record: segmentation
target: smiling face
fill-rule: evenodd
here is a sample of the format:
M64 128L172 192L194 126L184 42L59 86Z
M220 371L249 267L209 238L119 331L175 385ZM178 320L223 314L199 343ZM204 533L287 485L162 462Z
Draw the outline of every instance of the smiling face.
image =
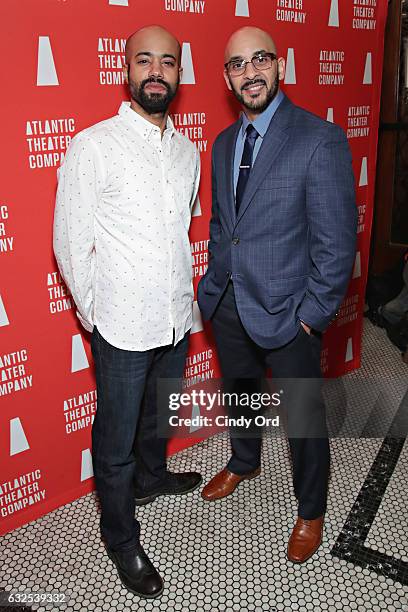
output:
M125 78L128 83L133 105L139 106L149 115L161 115L166 112L177 91L181 76L182 70L180 66L180 46L177 40L166 30L158 26L149 26L138 31L129 38L126 45L126 65Z
M270 53L276 54L276 49L273 39L265 32L255 27L246 27L239 30L232 35L227 45L225 53L225 63L232 62L248 62L242 75L236 76L233 71L224 69L224 77L228 87L234 94L244 108L247 115L252 118L261 113L267 108L276 95L279 89L279 81L284 78L285 70L285 62L283 58L273 59L271 66L266 69L262 70L265 54ZM252 58L257 58L255 61L256 67L251 63Z

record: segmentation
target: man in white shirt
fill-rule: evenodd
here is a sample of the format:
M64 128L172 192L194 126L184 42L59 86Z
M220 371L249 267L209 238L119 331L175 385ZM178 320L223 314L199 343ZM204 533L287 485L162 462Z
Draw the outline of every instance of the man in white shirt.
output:
M182 494L195 490L202 481L200 474L193 472L174 474L166 469L166 440L158 438L156 392L158 378L182 379L192 316L193 291L190 244L188 234L192 208L199 186L199 152L188 139L176 131L168 113L169 106L177 91L182 71L180 64L180 44L169 32L158 26L150 26L137 31L127 40L125 74L131 97L130 103L122 103L118 115L94 125L75 136L60 169L54 226L54 250L61 273L72 293L82 325L92 333L91 345L96 369L98 408L92 431L94 473L101 506L101 530L108 554L116 566L123 584L132 592L145 597L158 597L163 589L163 581L139 543L140 525L134 517L135 507L152 501L159 495Z

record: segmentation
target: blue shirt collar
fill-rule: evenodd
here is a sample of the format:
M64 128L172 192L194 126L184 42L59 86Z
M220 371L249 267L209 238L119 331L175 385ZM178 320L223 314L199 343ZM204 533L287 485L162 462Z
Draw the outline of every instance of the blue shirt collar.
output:
M245 133L247 126L251 123L257 131L259 135L263 138L269 126L271 120L284 97L283 91L279 90L276 96L263 113L261 113L252 123L243 112L242 116L242 124L241 131L242 137L245 137Z

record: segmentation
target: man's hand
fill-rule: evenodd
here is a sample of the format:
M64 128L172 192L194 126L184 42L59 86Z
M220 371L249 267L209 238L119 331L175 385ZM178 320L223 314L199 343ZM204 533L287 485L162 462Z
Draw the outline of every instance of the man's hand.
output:
M311 334L311 327L302 321L301 320L301 324L305 332L309 335Z

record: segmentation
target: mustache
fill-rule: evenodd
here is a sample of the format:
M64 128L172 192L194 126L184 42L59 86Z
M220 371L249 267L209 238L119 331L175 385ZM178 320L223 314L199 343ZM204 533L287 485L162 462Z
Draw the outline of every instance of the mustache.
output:
M145 86L151 83L154 83L163 85L167 90L168 91L170 91L170 87L168 83L159 77L149 77L141 82L140 87L140 89L144 89Z
M243 91L255 85L261 85L261 84L266 86L266 82L262 79L254 79L254 80L246 82L241 88L241 91Z

